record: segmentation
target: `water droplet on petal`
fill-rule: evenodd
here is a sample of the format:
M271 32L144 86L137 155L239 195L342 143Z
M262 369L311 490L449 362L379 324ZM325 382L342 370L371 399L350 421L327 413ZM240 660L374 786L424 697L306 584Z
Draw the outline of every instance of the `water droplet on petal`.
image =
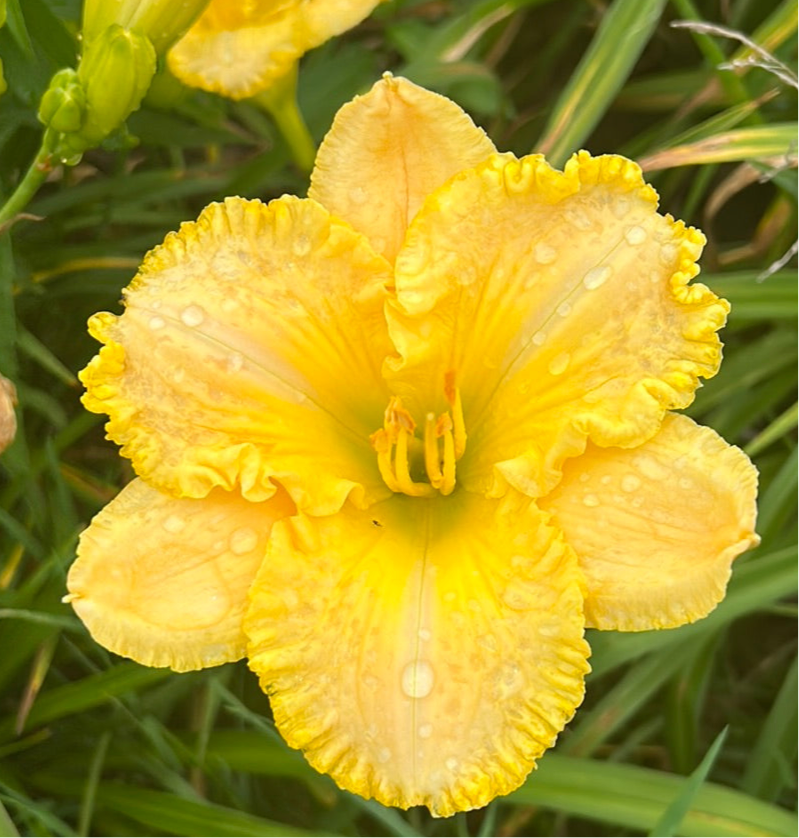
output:
M391 758L392 754L389 748L380 748L377 754L377 761L382 764L387 763Z
M158 330L164 327L166 323L164 319L158 316L154 316L150 318L148 325L151 330Z
M584 287L589 290L595 290L602 286L610 277L612 273L612 269L607 266L601 266L593 269L586 274L583 280Z
M423 724L418 729L418 734L420 738L430 738L433 732L433 728L431 724Z
M586 507L593 508L600 506L600 502L596 495L592 494L586 494L583 499L583 503Z
M557 256L557 251L551 245L541 242L536 245L534 249L533 254L535 261L540 264L545 265L553 263Z
M311 244L307 235L298 235L293 242L293 251L298 256L305 256L311 251Z
M242 354L237 352L233 352L226 358L226 368L229 373L234 373L240 371L244 364L244 358Z
M192 305L184 309L180 316L181 321L188 327L195 327L200 325L205 319L205 312L199 305Z
M355 186L350 190L349 195L351 202L358 205L363 204L367 201L368 195L367 190L361 186Z
M431 632L423 627L418 630L418 636L420 640L425 641L429 641L431 637Z
M186 521L180 516L172 514L167 517L162 523L163 529L170 533L176 534L184 529L186 525Z
M453 772L457 770L459 766L459 763L457 759L451 757L446 760L445 765L448 770Z
M628 244L635 246L642 244L647 238L647 234L644 228L637 226L633 226L626 231L625 238Z
M673 244L666 244L662 246L660 254L660 261L665 264L669 265L674 263L677 253L677 247Z
M640 488L641 484L641 480L636 476L632 474L626 474L621 481L621 486L623 491L631 493Z
M557 314L563 317L568 316L571 312L572 308L571 304L567 302L563 302L558 306L557 310Z
M244 527L236 530L231 534L229 545L232 552L237 555L242 555L251 551L257 546L258 540L258 536L255 530L249 527Z
M566 212L565 215L567 221L579 230L584 232L590 230L592 226L592 222L588 216L583 210L575 209Z
M434 673L432 667L427 661L421 660L407 664L402 672L401 683L403 692L410 698L423 698L430 694L433 688L434 680Z
M566 352L561 352L550 360L548 367L549 373L555 376L562 374L568 368L570 361L570 354Z
M532 339L532 343L537 346L542 346L546 339L545 332L539 331L533 335Z

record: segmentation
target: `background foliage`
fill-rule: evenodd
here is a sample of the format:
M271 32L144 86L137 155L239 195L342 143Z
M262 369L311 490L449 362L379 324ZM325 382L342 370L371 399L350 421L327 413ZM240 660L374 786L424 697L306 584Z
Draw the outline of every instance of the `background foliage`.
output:
M133 474L102 433L102 419L81 409L76 373L96 351L84 323L95 310L113 310L145 251L211 201L235 194L266 199L288 192L303 195L308 186L267 117L258 108L182 88L162 77L127 126L139 144L118 135L72 170L57 169L18 223L0 235L0 370L18 385L20 432L0 464L0 835L641 835L796 835L796 609L789 598L796 588L796 283L792 260L778 264L794 243L797 216L795 78L757 55L758 66L725 67L753 55L734 38L669 25L672 20L702 20L738 30L795 71L797 0L390 0L357 29L306 56L300 70L300 104L316 140L321 139L338 107L389 69L450 96L470 111L501 149L546 151L557 166L576 148L623 153L642 162L667 211L706 231L703 280L733 302L722 372L699 393L690 413L751 454L761 472L760 548L738 560L728 598L707 620L678 630L627 635L591 633L593 671L584 708L521 790L481 811L437 822L419 809L404 815L341 792L282 744L270 720L268 703L243 663L181 676L119 660L94 644L61 596L79 531ZM80 0L10 0L0 48L9 90L0 98L0 188L7 197L33 158L41 138L35 107L54 70L74 64Z

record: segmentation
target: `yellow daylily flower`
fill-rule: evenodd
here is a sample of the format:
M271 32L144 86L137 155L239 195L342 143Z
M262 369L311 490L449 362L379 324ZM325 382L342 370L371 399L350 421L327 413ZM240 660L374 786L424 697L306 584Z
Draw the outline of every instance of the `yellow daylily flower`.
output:
M657 197L634 162L579 153L557 172L541 156L503 155L453 102L389 75L340 111L319 152L308 199L284 197L268 203L232 198L211 206L150 253L125 294L125 313L94 315L90 331L105 345L83 373L88 409L109 414L108 432L140 476L85 531L68 582L71 602L94 636L109 649L149 665L188 670L246 656L271 699L276 724L288 743L344 788L394 806L426 805L436 816L479 807L519 786L580 705L589 652L583 628L634 630L676 626L704 617L722 598L733 558L754 544L756 471L742 452L673 410L689 405L701 378L716 374L728 305L695 279L702 234L657 212Z
M371 13L381 0L243 0L233 3L228 0L211 0L204 12L184 36L168 53L168 63L173 74L186 84L235 99L248 98L266 89L290 72L301 56L311 49L357 25Z

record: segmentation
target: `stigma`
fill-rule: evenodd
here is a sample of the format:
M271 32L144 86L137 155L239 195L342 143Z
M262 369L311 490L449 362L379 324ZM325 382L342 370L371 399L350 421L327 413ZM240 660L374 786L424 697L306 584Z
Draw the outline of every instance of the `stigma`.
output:
M456 486L456 463L464 453L467 439L459 390L454 385L454 374L448 373L445 378L444 392L451 409L437 416L432 412L426 413L421 439L416 436L417 424L398 396L392 397L385 411L383 427L369 437L377 455L378 467L385 484L393 491L416 497L431 497L437 494L450 495ZM425 476L427 481L413 478Z

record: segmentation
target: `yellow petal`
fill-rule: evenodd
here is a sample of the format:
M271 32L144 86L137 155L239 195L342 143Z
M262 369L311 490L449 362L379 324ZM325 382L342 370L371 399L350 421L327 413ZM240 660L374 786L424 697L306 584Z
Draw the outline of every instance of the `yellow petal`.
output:
M742 451L727 444L711 429L699 426L683 415L668 415L659 433L645 444L632 450L602 449L590 446L584 455L566 463L562 483L539 503L554 514L554 519L576 551L587 580L586 618L589 625L599 628L632 631L674 627L704 617L722 600L734 557L760 542L755 534L757 471Z
M312 202L286 197L268 205L234 198L208 207L196 223L186 223L147 256L139 273L125 293L126 311L120 318L103 312L89 322L94 337L107 344L83 372L88 410L109 413L108 436L121 445L140 477L175 496L202 497L213 487L240 488L247 500L261 501L275 493L271 477L279 478L298 504L318 515L333 512L353 490L359 503L368 501L372 491L386 495L368 438L384 409L387 397L378 366L389 347L382 310L387 264L370 249L365 239Z
M77 559L70 569L67 582L69 601L96 641L117 654L133 659L145 665L187 671L238 660L244 656L246 643L242 628L247 592L264 557L272 522L293 513L296 509L284 491L265 503L251 503L234 494L216 490L203 500L174 499L155 490L140 480L134 480L94 518L81 537Z
M389 329L401 357L391 364L392 383L411 413L440 410L442 383L449 373L461 392L468 443L457 477L478 490L501 494L507 482L534 497L555 486L563 459L581 452L587 436L599 445L635 446L654 434L666 410L690 404L700 376L714 376L722 356L716 330L723 325L729 307L701 284L687 284L699 272L695 262L705 241L701 233L657 212L657 195L644 183L638 165L618 156L592 158L584 151L572 158L562 173L552 170L539 155L522 159L499 157L460 175L429 198L410 229L407 242L396 261L397 306L390 310Z
M290 746L302 749L315 769L330 774L341 787L392 806L426 805L437 816L482 806L519 785L573 714L582 698L588 648L583 639L582 584L573 553L527 499L514 492L498 501L460 492L431 500L397 496L362 512L348 505L335 516L316 519L301 517L282 522L273 529L266 561L251 590L252 603L245 620L250 664L270 695L276 724Z
M455 103L444 97L421 88L402 78L387 75L367 93L341 108L319 150L308 195L368 236L376 250L392 262L401 245L408 225L428 195L459 171L477 165L496 151L492 142Z
M356 25L369 15L378 4L379 0L238 0L212 0L205 11L189 31L169 52L168 61L171 71L186 84L236 99L250 97L267 88L272 82L286 73L304 53Z

